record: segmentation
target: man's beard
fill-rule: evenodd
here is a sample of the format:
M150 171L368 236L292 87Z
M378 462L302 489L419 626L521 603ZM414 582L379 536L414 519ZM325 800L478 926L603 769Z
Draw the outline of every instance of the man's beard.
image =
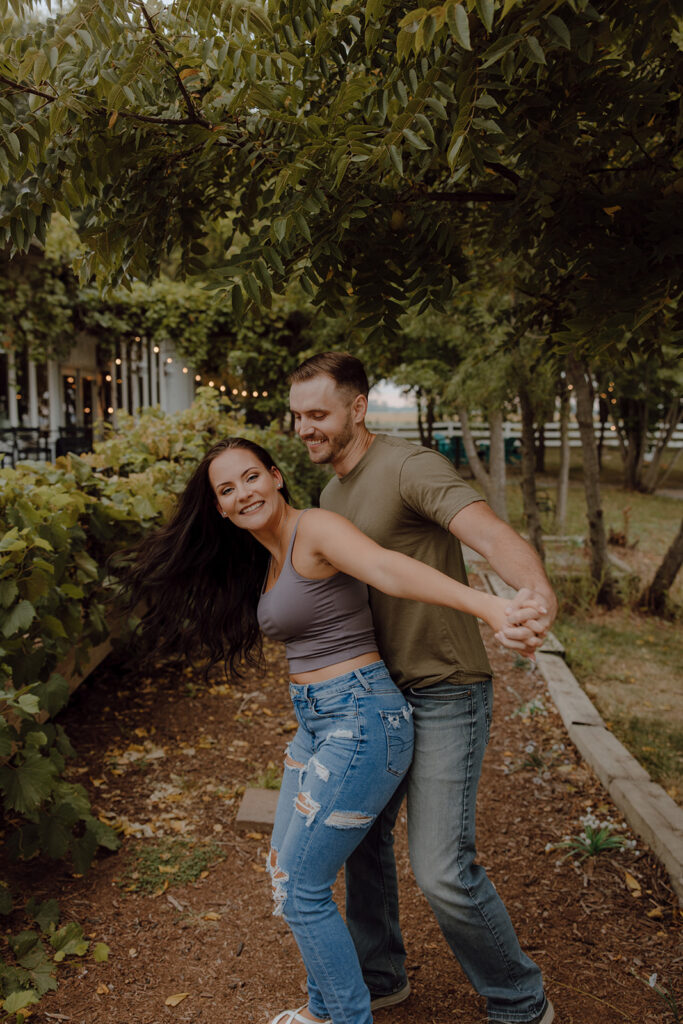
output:
M325 440L319 451L309 449L309 455L313 461L325 464L332 462L338 457L349 444L353 437L353 426L350 414L346 423L342 429L336 434L332 436L325 434ZM320 458L316 457L320 453Z

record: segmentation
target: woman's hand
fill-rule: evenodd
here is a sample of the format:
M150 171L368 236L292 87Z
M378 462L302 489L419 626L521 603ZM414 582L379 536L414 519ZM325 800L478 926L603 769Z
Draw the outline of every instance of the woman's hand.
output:
M490 594L490 602L483 617L494 630L496 638L504 647L520 652L523 656L534 659L536 648L542 644L547 628L544 623L545 609L540 598L528 596L522 606L517 603L511 604L510 600L496 597Z

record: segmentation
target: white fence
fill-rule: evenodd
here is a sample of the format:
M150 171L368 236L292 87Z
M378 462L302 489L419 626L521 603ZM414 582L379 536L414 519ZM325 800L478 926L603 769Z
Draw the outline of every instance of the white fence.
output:
M433 435L449 438L462 438L462 430L459 421L438 422L433 425ZM544 424L544 443L547 448L557 448L561 447L560 436L560 425L557 421ZM416 423L414 426L398 426L391 429L378 428L382 431L414 441L420 441L419 431ZM476 444L486 444L490 442L488 425L471 426L471 432ZM504 438L509 439L521 440L521 422L506 421L504 425ZM619 442L615 427L608 424L604 428L603 443L606 447L619 448ZM670 450L683 448L683 424L679 424L672 436L667 446ZM570 447L581 448L581 443L578 425L572 420L569 429L569 439ZM650 448L654 447L658 438L663 435L664 428L661 424L650 432ZM601 428L600 422L595 422L595 436L599 439ZM368 417L368 424L372 429L372 413Z

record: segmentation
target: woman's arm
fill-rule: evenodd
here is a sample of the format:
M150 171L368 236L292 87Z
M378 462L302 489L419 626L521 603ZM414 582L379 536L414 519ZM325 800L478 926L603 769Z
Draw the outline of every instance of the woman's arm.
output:
M356 528L350 521L335 513L324 510L310 510L303 520L298 534L313 555L328 562L337 569L362 581L388 595L451 607L483 619L496 631L500 631L512 621L505 612L510 606L510 601L470 588L420 561L398 552L381 547ZM524 615L524 609L519 609L520 615Z

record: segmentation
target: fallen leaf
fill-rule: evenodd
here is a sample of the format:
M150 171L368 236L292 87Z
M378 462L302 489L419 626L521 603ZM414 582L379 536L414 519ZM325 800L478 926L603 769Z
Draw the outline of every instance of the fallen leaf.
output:
M139 954L138 955L138 950L133 947L129 949L129 956L132 958L136 958Z
M658 919L663 917L663 910L660 906L656 906L646 913L646 917L653 919Z
M98 995L109 995L109 990L107 985L101 982L96 989Z
M172 866L170 865L158 865L158 869L160 873L171 874L176 873L179 869L179 865Z
M191 994L188 991L183 993L178 993L167 997L165 1001L165 1005L170 1006L176 1006Z
M215 912L210 912L202 916L203 920L210 921L217 921L221 920L221 915Z
M639 898L642 894L642 892L640 884L634 876L624 869L625 882L628 888L634 898Z
M254 839L255 840L259 840L263 839L263 834L256 832L250 832L246 834L246 838Z

